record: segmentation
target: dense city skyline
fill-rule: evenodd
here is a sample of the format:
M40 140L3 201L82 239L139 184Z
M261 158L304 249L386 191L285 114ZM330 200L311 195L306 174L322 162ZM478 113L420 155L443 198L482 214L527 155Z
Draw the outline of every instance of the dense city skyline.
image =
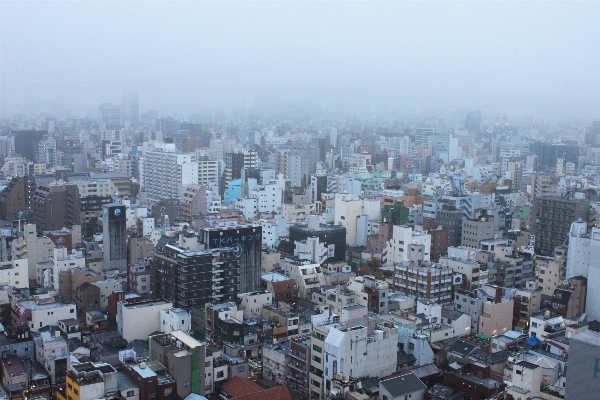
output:
M222 2L110 1L0 2L0 399L49 400L597 400L600 387L600 114L600 48L597 44L600 2Z

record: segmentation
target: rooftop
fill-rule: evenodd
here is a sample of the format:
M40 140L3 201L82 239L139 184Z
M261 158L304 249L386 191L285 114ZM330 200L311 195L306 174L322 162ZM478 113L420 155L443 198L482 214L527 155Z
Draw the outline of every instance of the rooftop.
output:
M583 332L582 332L571 337L570 339L578 342L587 343L596 346L600 346L600 332L595 331L591 330L587 330Z
M145 308L153 306L157 306L171 304L173 304L164 300L153 300L155 301L150 301L135 303L124 303L123 302L122 307L129 309Z

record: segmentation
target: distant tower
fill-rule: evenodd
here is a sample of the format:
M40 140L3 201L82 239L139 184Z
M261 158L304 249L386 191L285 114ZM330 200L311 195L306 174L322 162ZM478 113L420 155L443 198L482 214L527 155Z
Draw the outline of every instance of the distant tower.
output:
M127 247L126 224L126 207L122 205L113 204L103 205L103 240L104 270L117 269L122 272L127 271Z
M137 126L139 122L139 99L137 91L124 91L122 96L121 113L123 126L127 123L131 126Z

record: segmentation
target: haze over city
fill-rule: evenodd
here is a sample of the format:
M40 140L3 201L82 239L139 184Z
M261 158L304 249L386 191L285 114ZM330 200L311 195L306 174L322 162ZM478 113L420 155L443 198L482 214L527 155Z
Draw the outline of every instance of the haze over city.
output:
M600 396L600 187L600 2L284 1L0 1L0 400L598 400Z
M506 113L511 117L540 121L588 121L595 117L600 99L598 28L599 2L209 2L115 2L103 1L15 2L0 2L0 109L2 113L69 112L76 116L95 115L99 103L119 101L122 90L138 90L141 110L156 109L160 115L187 116L196 112L270 106L281 100L306 101L319 106L336 118L366 117L393 118L420 113L462 115L470 109L481 109L488 117Z

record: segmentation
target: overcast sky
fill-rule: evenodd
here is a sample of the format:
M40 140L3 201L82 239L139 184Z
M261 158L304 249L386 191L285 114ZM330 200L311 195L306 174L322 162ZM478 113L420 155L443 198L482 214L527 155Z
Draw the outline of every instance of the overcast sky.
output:
M263 98L308 99L330 107L340 103L404 111L430 109L481 109L490 113L519 113L544 118L600 118L600 2L291 2L125 2L91 1L1 2L0 7L0 108L5 112L67 109L94 114L100 102L120 102L122 89L131 88L139 90L141 111L155 108L163 114L186 114L215 106L249 106Z

